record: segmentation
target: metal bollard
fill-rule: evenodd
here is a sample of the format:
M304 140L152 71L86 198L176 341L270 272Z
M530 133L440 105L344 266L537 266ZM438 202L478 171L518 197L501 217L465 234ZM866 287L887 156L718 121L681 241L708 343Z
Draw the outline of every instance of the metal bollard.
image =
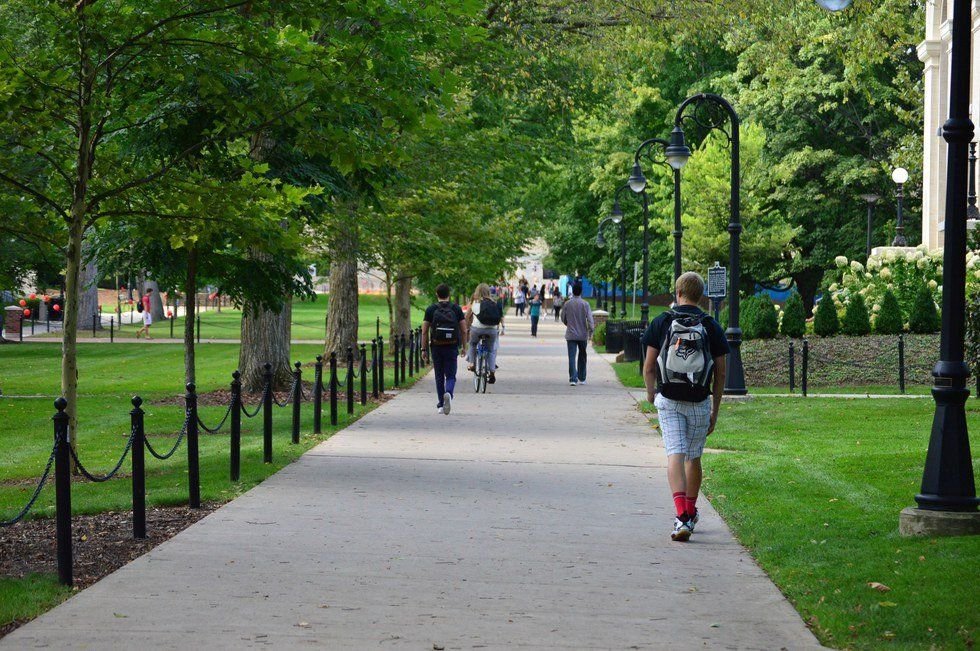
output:
M172 316L169 318L170 324L170 338L173 339L174 337L174 322L175 318L176 317Z
M110 343L114 343L114 316L110 316Z
M189 382L186 386L187 392L185 399L188 416L187 435L188 472L189 492L189 508L200 508L200 484L199 459L198 422L196 389L195 384Z
M298 445L300 437L300 414L302 395L302 379L301 362L295 362L292 419L292 437L291 442Z
M807 339L803 339L802 356L801 392L804 397L806 397L808 392L808 374L809 352L809 343Z
M96 336L97 323L97 319L98 317L96 313L93 313L92 318L92 335L94 339Z
M133 439L131 450L132 488L133 534L134 539L146 539L146 534L145 445L144 412L141 408L142 400L138 395L132 398L131 424Z
M371 343L371 364L372 386L372 397L376 398L379 396L378 387L378 366L377 345L377 341L375 338Z
M233 379L231 383L232 402L230 442L230 477L231 481L238 481L240 477L241 439L241 421L242 409L240 371L236 370L232 375Z
M270 363L265 363L263 372L264 382L263 421L263 459L265 463L271 463L273 454L272 445L272 425L273 417L272 410L273 404L272 367Z
M23 325L24 319L23 315L20 316L19 333L19 340L22 344L23 340L23 332L24 328Z
M321 355L316 355L313 397L314 415L314 434L320 434L322 430L322 376L323 364Z
M383 337L378 336L378 352L376 360L377 360L378 372L378 387L379 395L384 393L385 389L385 369L384 346L384 342Z
M330 402L330 421L332 426L336 426L338 422L337 397L337 361L336 352L331 352L329 361L330 373L329 398Z
M366 405L367 399L367 364L366 345L362 343L360 346L360 405Z
M905 357L905 347L904 334L899 334L898 346L899 366L899 383L900 393L905 394L906 390L906 380Z
M408 354L408 377L414 377L415 370L414 368L415 360L414 356L415 340L415 334L414 329L409 330L407 350Z
M789 392L793 393L795 389L795 348L794 343L790 340L789 347Z
M54 416L55 462L56 518L57 561L59 582L67 587L73 585L71 515L71 475L68 430L69 417L65 412L67 401L62 396L54 402L57 412Z
M379 315L376 319L376 338L380 338L381 337L380 332L381 322L380 317Z
M196 334L196 338L198 345L201 341L201 318L199 314L196 317L196 326L197 330Z
M352 415L354 412L354 367L353 348L348 346L347 355L347 374L346 391L347 413Z

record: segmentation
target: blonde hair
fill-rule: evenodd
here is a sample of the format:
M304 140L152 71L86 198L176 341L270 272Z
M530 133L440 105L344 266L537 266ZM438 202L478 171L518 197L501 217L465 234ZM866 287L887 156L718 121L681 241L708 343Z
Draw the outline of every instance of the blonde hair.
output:
M472 296L472 302L478 302L491 297L491 292L489 286L485 283L480 283L476 288Z
M675 284L676 295L681 296L690 301L696 303L700 301L703 295L705 282L702 277L696 272L687 272L678 277Z

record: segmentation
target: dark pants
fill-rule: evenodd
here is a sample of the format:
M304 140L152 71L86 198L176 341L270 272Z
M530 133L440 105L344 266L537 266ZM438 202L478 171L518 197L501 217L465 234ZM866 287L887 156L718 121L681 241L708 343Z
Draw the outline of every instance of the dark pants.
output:
M536 337L537 335L538 324L540 316L531 316L531 333L532 337Z
M569 364L569 377L570 381L575 381L582 382L586 380L587 346L588 341L580 340L581 341L567 340L567 345ZM577 365L576 362L576 351L577 353Z
M524 312L524 303L519 303L515 305L515 315L518 316L523 316Z
M458 356L459 352L457 346L442 346L432 345L431 350L431 356L435 377L438 400L437 407L443 407L443 395L448 392L453 398L456 381Z

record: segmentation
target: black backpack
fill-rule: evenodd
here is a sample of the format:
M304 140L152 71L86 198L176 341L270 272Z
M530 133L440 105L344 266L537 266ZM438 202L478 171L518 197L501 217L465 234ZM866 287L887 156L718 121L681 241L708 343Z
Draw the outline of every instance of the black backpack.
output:
M458 345L460 339L459 332L459 321L453 304L446 302L440 302L436 304L433 315L431 340L433 345Z
M144 312L143 311L143 307L142 300L141 298L136 300L136 311L140 313Z
M488 326L497 326L501 321L501 312L496 302L491 299L483 299L480 304L480 312L475 317L481 325Z

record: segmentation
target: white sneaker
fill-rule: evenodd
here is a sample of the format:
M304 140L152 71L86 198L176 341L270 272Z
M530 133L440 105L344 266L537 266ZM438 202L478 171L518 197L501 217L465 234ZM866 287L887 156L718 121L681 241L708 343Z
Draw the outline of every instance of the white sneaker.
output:
M448 415L451 411L452 396L448 392L443 395L444 404L443 413Z
M579 383L575 380L570 380L569 385L572 386L577 386L578 384Z
M671 540L681 542L689 540L692 532L689 523L678 518L675 518L673 531L671 534Z
M581 380L580 382L579 380L579 385L586 385L586 381L585 380Z

